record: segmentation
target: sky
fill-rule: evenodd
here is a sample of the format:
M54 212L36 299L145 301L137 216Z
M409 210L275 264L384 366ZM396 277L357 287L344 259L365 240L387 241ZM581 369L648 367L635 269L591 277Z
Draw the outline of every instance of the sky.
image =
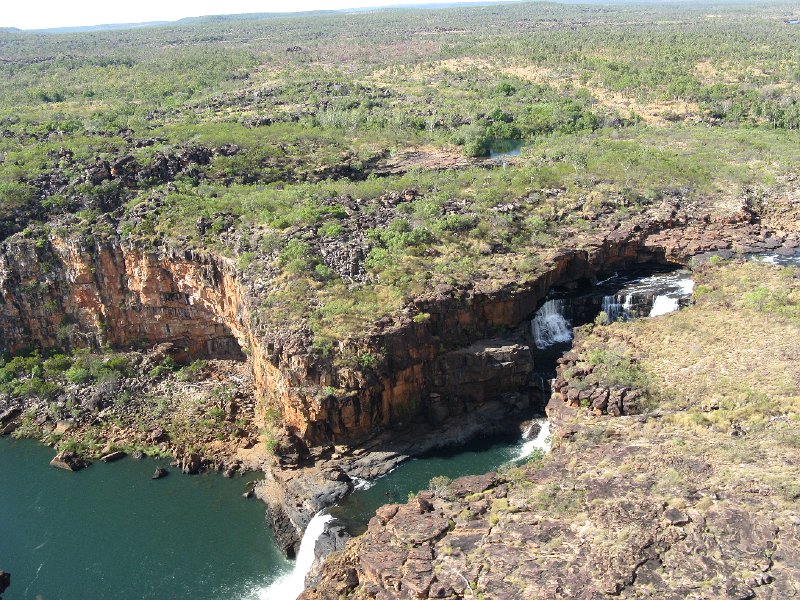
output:
M16 27L22 29L34 29L120 23L134 23L156 21L169 21L187 17L211 15L268 12L292 12L406 4L419 4L427 2L441 2L449 0L192 0L132 0L2 0L3 7L0 11L0 27Z

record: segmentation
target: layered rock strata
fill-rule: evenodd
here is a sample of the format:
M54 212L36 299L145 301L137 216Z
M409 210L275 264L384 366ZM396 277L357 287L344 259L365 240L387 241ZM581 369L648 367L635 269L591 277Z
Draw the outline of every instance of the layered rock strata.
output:
M476 282L459 288L441 286L410 302L401 314L383 319L350 343L356 351L378 357L372 365L351 366L313 353L304 335L271 330L256 317L259 286L245 278L232 260L166 245L154 250L143 248L114 234L86 241L78 237L59 237L54 228L47 239L32 240L18 235L4 242L0 256L0 349L14 351L31 345L54 347L69 344L123 347L169 342L189 355L248 357L263 405L278 408L286 434L278 443L281 466L295 471L277 476L282 506L295 506L286 513L295 531L300 531L315 510L336 498L325 488L320 501L309 500L307 478L336 482L343 490L351 477L380 475L401 459L442 442L441 428L449 419L486 410L496 416L523 411L539 400L541 392L526 377L532 369L528 321L551 287L595 278L598 274L642 262L683 263L696 254L713 251L744 252L770 249L791 251L800 241L778 212L766 224L748 207L717 220L704 213L689 216L677 206L664 206L627 224L614 223L610 231L590 234L574 241L577 248L551 251L537 274L529 280L504 283ZM418 440L407 442L402 429L414 424Z
M439 598L731 598L792 598L800 591L800 549L798 420L800 383L796 347L790 342L798 336L796 313L800 280L796 270L740 261L718 269L704 267L695 273L704 293L686 310L657 318L585 329L560 364L560 377L547 408L555 444L550 456L519 467L509 466L500 473L459 479L446 489L421 493L407 504L380 507L364 535L327 560L319 583L303 595L304 600ZM604 356L626 357L625 374L637 373L645 387L616 388L622 396L622 411L603 409L588 400L621 374L618 361L600 360ZM781 300L772 304L763 300L765 289ZM571 391L589 391L587 397L570 399ZM767 359L756 367L751 358Z

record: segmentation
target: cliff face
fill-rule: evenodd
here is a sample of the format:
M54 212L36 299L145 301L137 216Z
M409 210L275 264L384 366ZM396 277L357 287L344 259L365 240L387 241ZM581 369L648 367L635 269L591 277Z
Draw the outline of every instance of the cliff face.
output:
M723 249L754 250L782 246L787 234L773 233L754 223L749 212L718 223L705 218L675 217L675 210L665 218L653 218L605 233L597 232L581 240L581 249L557 251L544 260L540 274L533 279L496 286L480 282L465 288L439 288L411 303L399 317L384 319L354 344L383 358L371 367L343 366L317 356L301 343L265 332L250 317L258 300L232 261L216 256L164 246L153 252L114 237L89 243L55 236L36 241L16 236L4 242L0 254L0 350L18 350L35 344L44 347L75 345L126 347L170 341L191 356L250 358L258 392L280 411L287 430L305 445L361 443L382 429L423 416L433 423L468 412L506 392L532 393L525 379L532 368L526 341L527 323L549 289L628 265L648 261L681 263L698 252ZM344 391L335 395L322 393L326 385ZM412 317L424 313L430 316L423 320Z
M78 345L132 346L171 341L190 354L202 356L243 357L237 341L246 339L240 312L243 306L232 272L222 260L193 255L177 255L148 253L115 240L85 247L78 241L53 237L45 244L22 240L5 244L0 259L0 288L2 295L0 333L3 350L15 351L34 344L47 348L61 346L68 342Z
M752 261L721 266L706 265L694 273L703 292L692 306L666 316L581 329L572 352L563 359L557 388L547 407L555 447L545 459L489 474L458 479L445 489L423 492L406 504L384 506L377 511L366 533L327 560L319 584L302 596L303 600L447 598L637 599L792 598L800 591L800 519L798 515L800 365L794 341L799 334L800 277L793 271ZM781 302L752 303L753 290L766 290ZM592 401L596 392L605 390L602 404Z

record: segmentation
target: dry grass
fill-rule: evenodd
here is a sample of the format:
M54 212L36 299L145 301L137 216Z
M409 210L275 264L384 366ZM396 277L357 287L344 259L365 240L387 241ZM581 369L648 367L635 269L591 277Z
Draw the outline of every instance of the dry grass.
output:
M779 399L788 411L796 407L800 393L800 349L797 344L800 334L800 324L795 316L800 298L800 282L791 270L769 265L748 263L705 268L698 273L697 304L692 308L659 318L611 326L611 333L641 355L642 366L653 374L664 391L669 391L676 402L702 408L727 404L739 407L756 402L765 406Z
M770 496L779 502L793 503L800 490L796 483L800 470L800 372L800 272L796 269L752 262L708 265L696 270L696 304L682 311L655 318L597 328L582 344L581 351L588 354L593 348L615 346L638 358L638 366L648 374L660 392L659 416L635 424L626 419L605 420L592 425L590 418L584 423L594 429L602 426L613 437L623 437L656 451L661 457L660 467L651 473L660 494L681 494L682 482L662 467L672 464L683 479L690 475L679 463L687 456L698 457L712 466L704 485ZM635 465L617 464L616 472Z

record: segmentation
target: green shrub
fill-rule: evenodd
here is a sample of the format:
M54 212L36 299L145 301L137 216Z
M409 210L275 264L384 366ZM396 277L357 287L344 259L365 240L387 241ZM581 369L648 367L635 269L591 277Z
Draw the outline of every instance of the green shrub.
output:
M67 371L72 365L72 358L64 354L55 354L44 361L43 365L46 371L55 373Z
M151 369L149 373L150 377L157 379L176 370L177 366L174 360L171 356L167 356L162 362L162 363Z
M432 477L429 483L428 489L438 497L443 497L441 498L447 497L448 487L452 481L449 477L443 475Z
M88 382L93 378L89 370L85 368L76 366L72 366L65 373L67 379L70 383L77 384L83 384Z

